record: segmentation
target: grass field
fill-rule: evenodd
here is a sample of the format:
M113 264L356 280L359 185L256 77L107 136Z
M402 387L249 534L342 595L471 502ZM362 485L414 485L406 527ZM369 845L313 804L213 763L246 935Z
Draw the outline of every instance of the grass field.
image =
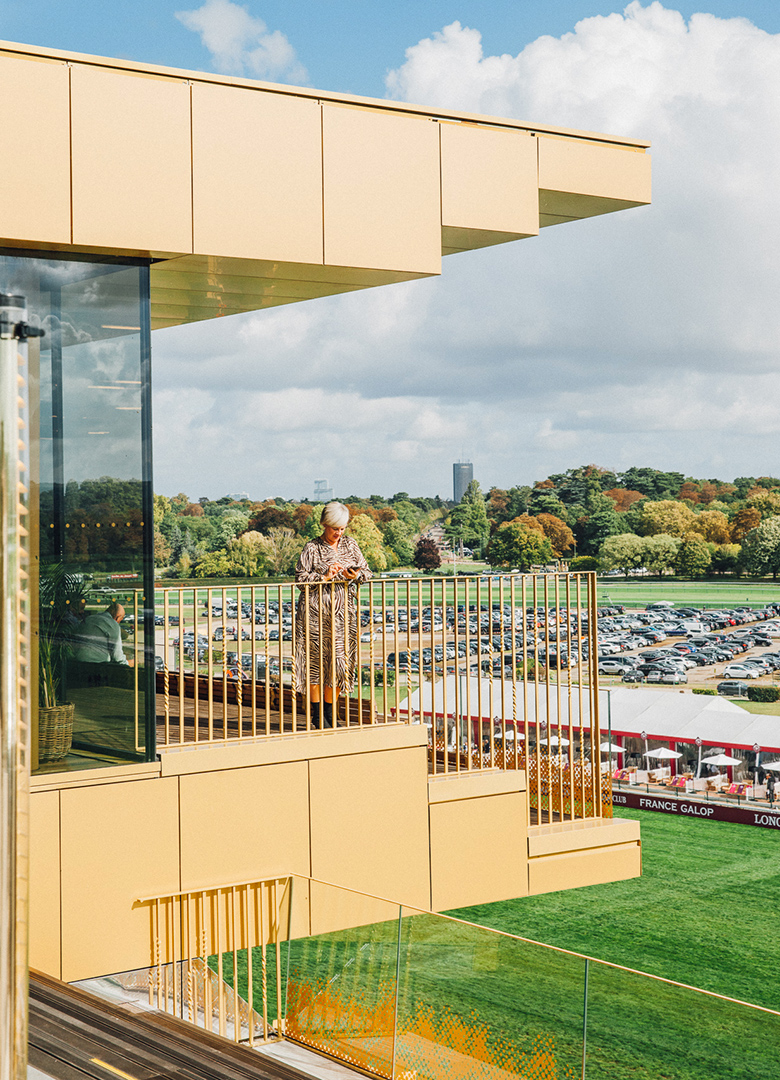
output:
M662 600L674 601L677 606L697 606L713 608L739 606L744 604L759 606L780 600L780 583L760 582L742 580L728 581L680 581L671 579L647 581L643 579L599 578L598 583L598 604L620 604L634 608L643 608L651 602Z
M451 913L459 918L780 1010L776 960L780 882L777 837L768 831L733 824L695 821L624 809L622 815L642 821L644 873L640 879L462 909ZM546 1039L556 1059L558 1080L580 1080L585 962L579 958L427 915L406 917L399 937L396 923L381 923L291 943L291 978L311 984L316 994L330 994L338 1030L331 1038L359 1039L370 1033L372 1004L394 994L396 947L400 940L397 1018L400 1033L419 1030L419 1022L433 1022L434 1040L452 1046L451 1017L457 1016L468 1046L482 1041L497 1061L510 1048L503 1067L524 1076L523 1064ZM773 1063L780 1040L780 1018L601 965L590 964L588 987L588 1048L586 1080L742 1080L746 1075L777 1076ZM245 993L246 969L240 959L239 985Z
M643 855L642 878L465 909L451 913L481 924L590 955L681 982L780 1010L780 983L775 976L778 933L780 929L780 843L775 832L736 824L691 820L622 808L619 816L641 820Z

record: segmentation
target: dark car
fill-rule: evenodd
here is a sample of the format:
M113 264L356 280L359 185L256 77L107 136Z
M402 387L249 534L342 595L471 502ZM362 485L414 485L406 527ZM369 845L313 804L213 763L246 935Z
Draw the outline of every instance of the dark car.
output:
M748 687L747 683L737 680L726 680L717 684L717 693L723 695L734 697L747 697Z

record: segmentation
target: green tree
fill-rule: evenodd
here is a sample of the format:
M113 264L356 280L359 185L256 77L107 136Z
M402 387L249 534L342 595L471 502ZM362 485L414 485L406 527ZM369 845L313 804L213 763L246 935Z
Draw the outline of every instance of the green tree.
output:
M654 535L662 533L674 536L683 536L694 528L696 516L690 508L683 503L673 499L656 501L644 501L638 505L638 530L642 536Z
M385 570L387 566L387 557L383 544L382 534L370 516L366 514L360 514L352 518L347 531L357 542L371 570L376 572Z
M206 553L199 561L195 570L195 577L199 578L222 577L228 577L232 575L231 567L231 563L226 550L223 549L218 551Z
M265 569L266 561L266 550L263 543L263 537L258 531L250 530L229 542L227 550L231 568L231 575L238 577L257 577L262 575Z
M656 501L670 499L676 496L685 480L684 474L677 472L664 472L650 468L643 468L631 467L619 477L621 486L640 492L648 498Z
M599 549L599 564L602 570L621 569L627 578L630 570L642 566L644 559L644 545L641 538L632 533L624 533L607 537L602 543Z
M398 565L406 566L411 565L414 555L413 534L412 530L401 518L388 522L381 527L384 542L388 549L394 554Z
M577 556L569 562L569 571L574 572L595 571L599 569L599 563L598 559L592 556Z
M470 546L482 549L486 541L489 531L489 525L485 499L479 484L476 480L471 480L460 502L452 512L446 527L446 531L452 538L461 539Z
M711 557L707 544L698 533L689 533L682 539L676 560L676 569L680 575L693 578L705 576L711 564Z
M602 544L607 537L620 534L626 532L625 516L620 514L615 510L612 500L605 496L599 496L595 509L582 523L578 523L579 542L584 554L596 555L599 551Z
M762 521L760 525L748 532L743 541L740 559L741 563L749 573L757 575L772 573L773 579L776 579L780 566L780 516L773 516Z
M727 573L737 573L740 565L740 561L741 545L732 543L716 545L711 554L711 568L714 573L722 574Z
M268 573L274 576L282 576L292 573L304 544L303 540L295 535L293 529L280 527L270 529L267 535L262 536L261 541L264 562Z
M487 553L487 561L494 566L504 566L526 571L533 565L545 565L553 559L553 550L548 538L536 530L515 522L505 522L498 527L491 538Z
M650 573L661 575L673 569L681 543L680 538L661 533L643 538L644 564Z

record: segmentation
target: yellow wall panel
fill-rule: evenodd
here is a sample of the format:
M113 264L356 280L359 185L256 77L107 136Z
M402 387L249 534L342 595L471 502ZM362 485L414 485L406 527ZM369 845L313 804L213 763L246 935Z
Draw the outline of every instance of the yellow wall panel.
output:
M438 125L430 120L381 113L377 110L345 108L323 105L323 149L325 261L330 264L437 274L441 272L440 191Z
M463 906L514 898L528 893L526 825L526 796L520 792L459 801L433 803L430 807L430 848L432 908L439 911Z
M483 127L441 123L441 151L442 226L528 235L539 234L539 221L537 169L537 139L524 133Z
M312 877L427 909L429 905L429 871L427 809L427 749L420 748L315 760L310 763Z
M306 761L181 776L181 860L183 889L261 879L289 873L309 874L308 799L308 771Z
M138 897L176 892L179 888L178 781L172 777L65 790L61 791L62 853L62 979L69 981L136 968L149 963L150 929L148 908L133 906Z
M322 160L321 107L317 101L266 92L196 82L192 87L194 251L235 257L323 263L322 216Z
M626 843L618 845L530 859L528 866L530 895L638 877L641 873L641 847L639 843Z
M49 791L31 794L30 805L29 943L29 966L60 978L60 848L59 791Z
M72 70L73 243L154 252L190 252L192 243L190 89L186 82L135 76L113 70L74 65Z
M651 198L651 159L649 155L580 140L548 138L539 138L539 189L575 193L636 203L649 203Z
M70 244L70 176L68 67L63 63L50 63L0 56L0 100L3 106L5 151L3 166L0 170L0 239Z

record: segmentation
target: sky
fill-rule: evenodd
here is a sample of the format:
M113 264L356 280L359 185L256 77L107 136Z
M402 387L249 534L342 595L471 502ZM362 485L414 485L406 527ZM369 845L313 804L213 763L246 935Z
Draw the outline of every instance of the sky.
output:
M247 491L252 498L312 496L314 478L328 477L337 494L451 494L452 462L469 458L483 487L524 484L580 464L594 463L616 471L643 464L706 478L780 474L780 302L780 227L775 194L780 165L780 6L775 0L702 0L701 4L512 0L466 1L274 0L0 0L0 38L51 47L512 117L528 122L602 131L652 142L653 206L542 230L540 237L446 258L440 277L162 331L153 334L155 490L216 498L228 491Z

